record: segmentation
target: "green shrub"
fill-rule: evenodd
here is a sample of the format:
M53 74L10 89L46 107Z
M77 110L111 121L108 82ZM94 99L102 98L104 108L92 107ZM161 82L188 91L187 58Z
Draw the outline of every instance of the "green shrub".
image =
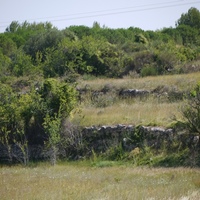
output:
M189 157L189 149L186 148L186 149L180 152L176 152L174 153L161 156L158 156L153 159L153 166L166 167L172 167L185 166L189 164L187 161Z
M158 72L156 68L154 67L156 66L152 66L148 65L146 66L144 66L141 71L141 75L142 77L149 76L153 76L158 75Z
M114 161L118 160L122 160L126 158L127 156L127 154L124 150L122 146L123 145L118 145L120 146L117 146L109 148L103 156L106 158L104 159L113 160L111 161L116 160Z
M190 96L186 103L182 109L182 114L185 120L185 124L187 129L188 129L190 133L196 134L200 134L200 82L199 85L198 83L192 92L191 90Z

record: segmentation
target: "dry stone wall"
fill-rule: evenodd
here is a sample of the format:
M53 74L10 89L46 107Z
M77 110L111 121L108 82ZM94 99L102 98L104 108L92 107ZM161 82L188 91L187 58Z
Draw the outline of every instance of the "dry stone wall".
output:
M97 153L103 153L111 148L120 146L126 151L131 151L137 147L141 148L145 146L149 146L156 149L160 148L164 142L168 149L172 145L174 141L178 141L182 145L190 147L195 145L199 145L199 136L195 135L188 134L184 131L180 132L176 130L169 128L158 127L144 126L135 127L134 125L127 125L117 124L119 125L107 126L95 126L87 127L83 128L78 131L73 133L73 144L69 145L65 147L60 147L59 155L63 157L67 157L71 156L72 159L78 159L82 157L87 157L91 156L93 152ZM24 156L20 148L15 145L9 145L9 150L5 145L0 144L0 161L13 160L23 160ZM46 159L50 156L50 152L40 145L32 145L28 147L28 152L29 159L34 160Z
M121 144L125 150L130 151L139 146L146 145L150 146L154 146L155 148L159 148L163 140L165 140L169 142L174 139L175 134L173 130L174 129L167 129L160 127L148 127L144 126L136 127L132 125L122 125L121 124L114 126L88 127L83 129L83 136L84 140L88 141L90 150L92 149L96 151L97 152L102 152L113 146L117 146Z

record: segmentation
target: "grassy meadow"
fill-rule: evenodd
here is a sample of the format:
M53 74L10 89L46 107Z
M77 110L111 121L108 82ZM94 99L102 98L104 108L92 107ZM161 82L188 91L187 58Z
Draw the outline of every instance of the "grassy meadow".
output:
M0 167L0 200L52 200L56 199L77 200L132 200L153 199L157 200L161 199L186 200L198 200L200 195L200 169L178 168L135 168L129 165L119 165L106 163L92 166L92 165L76 163L69 163L65 164L64 163L54 166L50 166L46 164L42 164L31 168L19 166L5 167Z
M181 119L181 114L180 110L184 102L179 100L180 101L170 101L165 97L154 96L150 95L150 96L142 100L138 98L128 99L119 99L116 95L111 92L107 96L101 97L93 104L88 96L84 100L81 104L81 113L75 114L73 120L74 122L79 123L84 126L99 125L129 124L140 125L144 125L171 126L174 120L174 116L179 119ZM81 80L77 83L79 88L83 88L86 86L93 90L100 90L106 86L109 86L111 90L119 91L121 89L141 89L151 91L155 90L157 88L161 87L165 88L170 91L177 91L185 93L191 91L200 80L200 73L193 73L191 74L169 75L161 76L138 78L134 78L130 76L125 77L122 79L101 79Z

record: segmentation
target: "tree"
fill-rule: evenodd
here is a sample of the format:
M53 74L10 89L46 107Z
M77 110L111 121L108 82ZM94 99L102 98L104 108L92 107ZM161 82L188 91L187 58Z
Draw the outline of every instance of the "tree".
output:
M90 28L86 26L80 25L82 26L70 26L68 29L73 32L74 32L76 36L80 39L81 39L85 36L88 36L92 34L92 32L91 28Z
M200 44L199 30L191 27L192 26L186 25L183 24L179 25L176 29L179 35L181 36L183 45L188 46L196 45L196 46Z
M56 164L57 156L58 146L61 141L60 135L61 133L62 123L66 118L70 116L71 111L75 108L76 102L76 92L73 87L72 87L65 83L61 83L55 79L46 79L42 90L42 98L46 108L44 111L44 120L42 124L44 128L47 137L46 144L47 147L50 151L50 160L53 166L54 165Z
M1 34L0 35L0 52L1 50L3 54L9 57L13 56L11 55L14 54L16 52L17 48L16 43L9 37L7 36L9 35Z
M193 7L189 9L187 13L181 15L180 19L178 19L177 24L177 26L184 25L190 26L190 27L198 29L200 28L200 14L199 10Z
M7 149L10 160L11 163L14 159L26 165L29 161L28 146L28 136L27 131L30 121L32 117L32 113L34 112L36 103L33 99L38 99L38 95L34 91L28 94L20 95L14 92L10 86L3 84L1 84L0 95L0 141ZM21 151L15 151L11 149L13 145Z
M44 119L43 127L44 127L45 132L48 136L48 141L46 143L48 149L49 147L50 151L50 161L52 165L55 165L57 160L58 147L57 147L60 142L61 121L61 119L60 114L56 115L52 117L51 118L49 114L47 114Z
M38 52L42 53L43 57L43 62L45 58L45 53L46 49L51 48L56 48L59 43L65 37L63 32L60 31L54 28L55 29L53 29L46 31L46 30L42 32L38 32L38 33L31 36L30 37L26 42L24 47L24 51L31 56L34 60L36 59L36 55Z
M3 54L0 50L0 80L7 78L5 77L9 75L10 75L10 67L11 63L12 63L10 58L4 55Z
M142 50L144 51L141 51L134 53L134 70L139 73L140 73L141 69L142 71L143 66L151 64L153 64L155 60L155 56L154 53L151 52L146 50Z
M54 79L46 79L44 82L43 87L36 90L35 87L31 87L25 92L16 92L9 86L5 84L0 84L0 143L7 149L10 160L11 163L14 159L22 163L27 164L29 160L29 145L36 144L46 145L49 150L52 150L51 157L52 163L55 165L57 148L60 141L60 136L62 125L62 121L70 116L71 112L76 107L76 91L74 87ZM13 151L13 144L18 150L17 152Z
M17 31L20 26L19 22L18 21L15 21L11 22L11 24L6 28L6 32L13 33L17 32Z
M32 60L31 56L25 54L23 50L19 49L18 50L12 57L11 71L14 75L20 77L18 76L23 76L31 74L35 70L35 66L32 64Z

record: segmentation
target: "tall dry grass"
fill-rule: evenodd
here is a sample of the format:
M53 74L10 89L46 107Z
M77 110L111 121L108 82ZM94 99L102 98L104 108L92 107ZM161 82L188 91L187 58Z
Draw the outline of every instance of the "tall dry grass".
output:
M108 84L112 85L117 88L126 88L141 89L152 90L159 86L164 85L166 85L170 87L177 87L177 89L184 90L190 90L196 83L200 81L200 72L195 72L197 73L183 74L170 75L160 76L152 76L140 78L133 78L129 76L124 77L123 79L119 79L97 78L90 80L84 80L80 79L78 82L78 87L83 87L86 85L88 85L95 90L99 90L100 89L104 86Z
M175 200L180 199L189 200L198 200L200 196L200 173L199 169L173 168L169 169L161 168L134 168L130 166L122 166L102 167L104 168L66 164L68 165L58 165L53 167L47 166L41 166L33 168L13 167L0 167L0 199L3 200L53 200L57 199L76 200L129 200L152 199L171 199Z
M108 102L109 100L109 105L100 108L94 105L91 101L87 99L82 103L81 108L82 112L77 115L74 115L73 121L80 124L84 126L99 125L126 124L147 125L170 126L173 122L174 115L177 119L181 119L181 114L180 110L183 102L179 101L170 102L165 99L155 98L148 98L141 100L139 99L117 100L111 96L106 96ZM93 90L100 90L107 85L112 89L112 87L119 91L121 89L143 89L151 91L160 86L164 86L170 89L179 91L183 92L187 92L194 88L194 87L200 80L200 73L195 73L191 74L171 75L150 77L138 78L134 79L130 77L126 77L122 79L108 79L80 80L78 87L83 88L86 86ZM101 103L101 99L100 99L98 103Z
M175 115L179 120L181 117L180 108L181 104L180 102L168 103L157 103L157 101L152 101L150 102L138 102L128 103L120 102L108 107L103 108L87 107L83 107L82 110L81 115L77 116L75 115L74 121L79 121L80 124L84 126L97 125L107 125L122 124L145 125L169 126L173 123Z

